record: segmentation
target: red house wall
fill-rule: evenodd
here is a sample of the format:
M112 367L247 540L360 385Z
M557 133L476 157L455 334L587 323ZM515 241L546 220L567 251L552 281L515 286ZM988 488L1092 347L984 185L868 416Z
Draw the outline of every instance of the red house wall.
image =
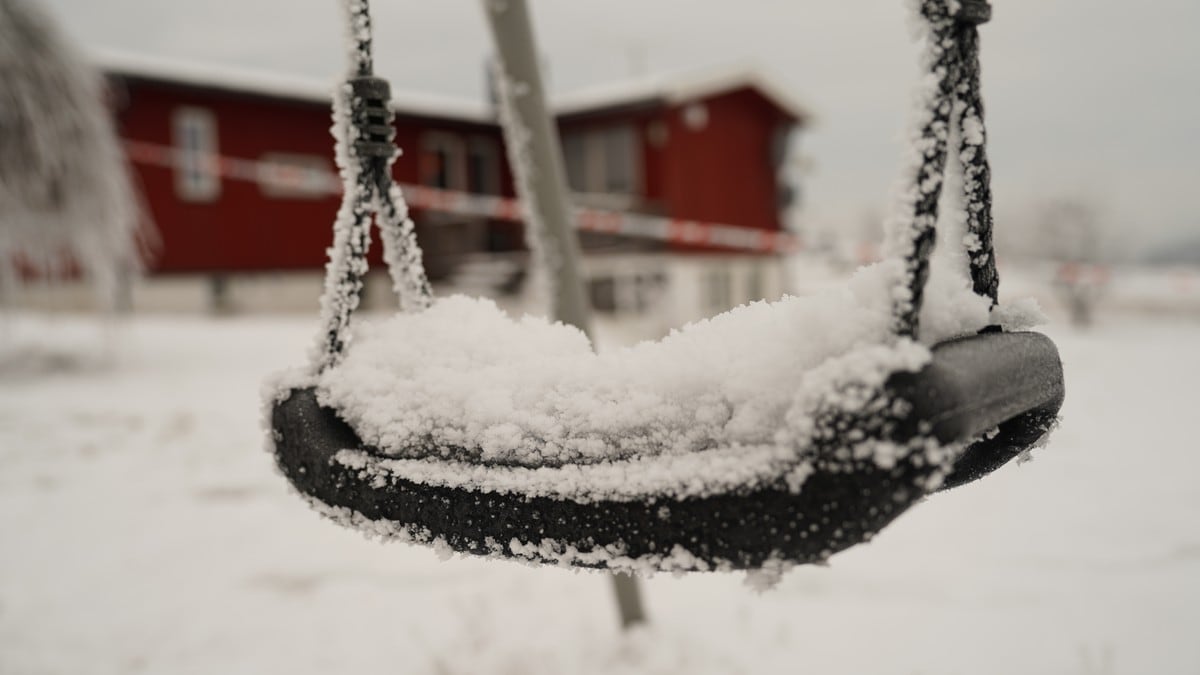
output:
M715 221L765 229L782 229L778 201L777 169L771 163L771 145L777 129L788 121L779 110L754 90L745 88L707 99L702 102L707 111L707 122L702 128L692 129L684 122L686 105L674 107L664 112L663 118L668 130L667 144L658 160L662 164L656 168L662 179L662 198L669 207L669 216L676 218Z
M562 128L632 122L641 144L641 209L674 218L726 223L765 229L781 229L776 170L770 160L772 137L789 120L778 107L749 87L702 100L708 119L703 128L689 128L684 119L686 106L664 107L645 105L609 110L561 121ZM160 273L265 270L311 270L323 267L340 196L282 197L265 194L257 182L222 178L219 197L210 202L189 202L178 196L173 168L148 164L134 164L145 200L161 236L161 247L149 270ZM116 111L120 134L126 139L168 147L172 145L172 116L177 107L190 106L206 109L216 118L218 153L223 156L258 161L265 153L292 153L321 159L334 172L328 104L318 101L285 99L163 81L129 78L116 80ZM483 136L494 139L499 154L501 194L512 197L512 178L497 125L397 114L397 142L403 151L393 170L398 182L421 183L421 135L441 130L460 137ZM494 221L490 226L506 246L520 245L519 224ZM710 247L675 244L674 250L714 250ZM370 258L378 265L380 246L374 245ZM419 230L424 230L420 212L412 212Z
M151 265L152 271L169 272L307 268L320 267L330 238L329 225L339 202L334 196L317 199L276 199L265 196L257 183L222 179L219 197L209 202L191 202L180 199L175 188L175 171L169 167L135 164L145 198L161 237L160 251ZM267 152L292 152L330 158L329 109L316 104L247 97L214 91L129 81L125 105L118 111L119 130L123 138L170 146L172 112L180 106L195 106L209 110L216 117L218 151L225 156L254 159Z
M772 146L779 131L795 123L780 108L752 88L745 87L694 102L704 107L707 121L696 129L685 123L687 104L664 107L647 104L637 107L577 114L559 124L565 130L611 127L616 124L633 124L640 138L641 178L640 210L678 219L723 223L770 230L783 230L779 205L778 167L772 162ZM671 243L670 248L677 251L715 251L722 247L693 244Z
M341 201L338 194L316 198L267 196L257 182L222 178L219 197L209 202L186 202L175 190L175 172L171 167L134 163L134 168L145 202L159 232L161 244L149 267L151 272L174 272L319 269L324 265L331 238L331 224ZM116 113L121 138L171 147L172 112L185 105L207 109L216 118L218 153L223 156L257 161L264 153L292 153L324 159L330 172L335 172L329 107L325 103L278 99L150 81L129 80L123 83ZM435 130L492 137L502 151L498 130L494 127L400 115L396 119L397 142L403 150L392 171L399 182L419 183L420 135ZM501 184L510 195L511 178L501 161ZM373 264L380 262L380 247L376 241L370 256Z

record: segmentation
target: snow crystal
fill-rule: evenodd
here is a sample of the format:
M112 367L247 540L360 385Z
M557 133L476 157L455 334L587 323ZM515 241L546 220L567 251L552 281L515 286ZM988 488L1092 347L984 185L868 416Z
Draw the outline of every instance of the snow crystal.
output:
M1013 331L1028 330L1045 323L1047 319L1036 299L1031 297L1023 297L997 306L991 310L991 318L990 323L1001 326L1005 331Z
M775 588L782 579L783 575L795 566L795 564L779 557L773 557L767 559L760 568L748 571L745 578L745 584L756 592L761 593Z
M981 119L977 116L965 117L962 121L962 130L964 141L967 145L974 146L978 146L983 145L985 141L984 134L984 126Z

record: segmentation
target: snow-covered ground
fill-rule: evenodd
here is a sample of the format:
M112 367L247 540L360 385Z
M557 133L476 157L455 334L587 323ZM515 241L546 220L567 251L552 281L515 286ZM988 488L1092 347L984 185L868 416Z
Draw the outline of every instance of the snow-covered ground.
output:
M0 673L606 673L738 672L753 673L1037 674L1198 673L1200 668L1200 447L1194 427L1200 377L1200 316L1103 316L1091 332L1050 329L1063 352L1069 386L1063 426L1031 463L1007 467L982 483L933 497L903 516L873 542L833 557L830 567L794 569L775 590L758 595L737 575L655 577L644 583L652 628L621 636L607 579L600 575L465 559L442 561L428 550L376 543L322 521L293 495L261 448L258 389L264 374L301 361L315 326L312 319L141 316L107 329L85 316L25 314L7 318L0 334Z

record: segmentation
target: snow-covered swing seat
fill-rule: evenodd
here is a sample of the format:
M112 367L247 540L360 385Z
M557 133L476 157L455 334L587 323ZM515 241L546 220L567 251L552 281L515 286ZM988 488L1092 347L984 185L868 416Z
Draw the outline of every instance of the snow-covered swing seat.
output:
M338 161L347 187L329 264L320 344L309 367L280 376L268 386L267 409L271 446L284 475L320 512L372 534L468 553L563 565L631 570L699 571L816 562L870 537L927 494L984 476L1042 439L1055 423L1064 392L1061 365L1053 342L1038 333L1016 331L1025 313L996 304L997 276L991 245L990 191L979 95L977 25L989 17L985 2L917 0L930 78L924 81L904 214L889 224L893 258L859 272L846 287L815 296L752 304L678 330L663 340L596 355L580 330L536 318L510 319L488 301L459 297L432 300L410 221L389 172L394 155L386 83L371 76L370 35L365 2L351 2L354 67L349 82L335 102ZM944 172L959 184L970 277L927 284ZM373 211L403 312L380 325L349 326L360 291Z

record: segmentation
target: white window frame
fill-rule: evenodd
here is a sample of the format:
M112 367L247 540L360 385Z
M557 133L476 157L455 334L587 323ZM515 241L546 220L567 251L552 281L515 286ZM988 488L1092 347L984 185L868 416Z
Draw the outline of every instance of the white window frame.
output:
M221 178L218 171L219 148L216 116L208 109L190 106L184 106L173 109L171 123L172 143L176 153L175 176L175 187L177 195L186 202L214 202L221 195Z

